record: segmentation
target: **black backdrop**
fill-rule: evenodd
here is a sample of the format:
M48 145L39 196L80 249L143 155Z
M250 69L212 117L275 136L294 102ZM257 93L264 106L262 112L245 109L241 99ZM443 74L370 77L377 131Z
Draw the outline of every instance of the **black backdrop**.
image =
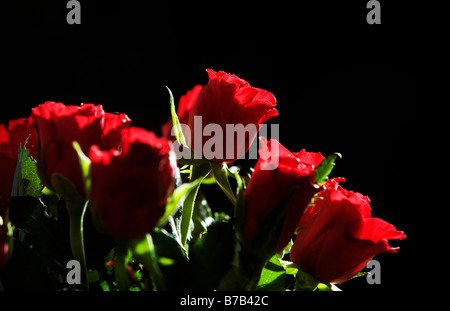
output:
M382 284L369 286L363 280L354 280L343 285L343 289L368 291L395 290L415 278L410 269L420 258L414 251L412 244L419 234L412 222L412 212L423 202L411 194L410 184L415 179L413 150L424 147L420 139L423 123L422 107L417 105L417 96L420 88L419 73L424 63L416 48L422 32L410 21L412 6L395 6L387 1L381 1L382 25L367 25L366 20L366 1L333 1L316 4L275 1L246 4L236 1L213 3L130 1L81 1L81 25L66 24L66 1L41 0L4 5L2 9L2 107L8 107L7 112L0 115L0 122L4 123L13 118L28 116L31 108L47 100L60 101L73 106L85 101L103 105L106 111L126 112L136 125L160 133L160 125L169 118L169 99L165 85L171 89L177 99L196 84L207 84L206 68L234 73L254 86L270 91L276 96L280 115L270 122L280 124L280 142L291 150L321 151L325 155L336 151L342 154L332 175L347 177L346 188L368 195L372 201L373 216L385 219L407 234L407 240L392 243L401 246L399 253L378 256L382 266Z

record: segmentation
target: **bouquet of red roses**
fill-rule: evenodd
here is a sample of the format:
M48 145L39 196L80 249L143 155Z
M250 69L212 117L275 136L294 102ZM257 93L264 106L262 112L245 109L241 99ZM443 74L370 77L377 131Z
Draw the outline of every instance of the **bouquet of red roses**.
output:
M374 256L383 252L396 253L398 248L389 246L388 240L406 238L392 225L371 215L370 201L367 196L342 188L343 178L328 178L340 154L324 155L303 150L289 151L279 141L278 125L271 124L271 139L267 139L267 120L277 116L276 99L270 92L254 87L236 75L208 70L208 85L197 85L179 99L177 112L172 94L169 89L171 118L162 128L163 138L145 129L131 126L131 121L125 113L106 113L102 106L90 104L70 106L55 102L46 102L32 109L30 117L10 121L8 126L0 125L0 289L111 290L335 290L336 285L357 276ZM232 212L218 212L213 205L214 201L205 195L205 187L219 187ZM242 169L238 160L247 157L258 161L250 170Z

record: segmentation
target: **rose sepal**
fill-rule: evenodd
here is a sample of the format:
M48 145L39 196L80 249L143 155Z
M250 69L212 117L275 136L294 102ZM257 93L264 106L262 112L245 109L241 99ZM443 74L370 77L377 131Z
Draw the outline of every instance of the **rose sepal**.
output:
M65 201L65 202L69 217L70 243L73 258L80 263L81 271L81 285L87 290L89 289L85 251L84 247L83 224L84 215L89 201L87 200L77 192L75 185L69 180L60 174L56 173L52 177L52 182L55 188L55 190Z
M211 167L215 179L217 184L222 190L227 197L234 206L236 202L236 198L231 188L230 184L228 180L228 168L226 163L219 163L211 161L209 163Z

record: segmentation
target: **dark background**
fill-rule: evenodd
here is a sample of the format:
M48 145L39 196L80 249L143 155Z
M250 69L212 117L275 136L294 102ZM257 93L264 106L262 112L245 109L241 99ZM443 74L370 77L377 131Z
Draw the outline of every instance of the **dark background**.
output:
M363 278L345 283L340 287L353 291L395 291L414 281L417 276L413 269L423 256L412 247L421 234L413 219L424 202L417 187L412 187L417 181L418 152L427 148L427 140L423 138L423 128L428 121L425 107L418 102L426 56L419 50L424 30L412 18L416 12L414 7L381 1L382 25L367 25L366 20L366 1L335 1L311 3L277 2L242 3L238 1L195 3L189 1L156 3L149 1L81 1L81 25L67 25L66 20L66 0L20 2L2 6L2 107L8 107L8 112L0 114L0 122L5 123L10 119L28 116L31 108L47 100L60 101L68 105L90 102L102 105L107 112L126 112L135 125L159 133L161 124L169 118L169 98L165 85L173 91L176 100L195 85L208 83L206 68L233 73L255 86L272 92L277 99L280 116L270 121L280 124L280 142L292 151L320 151L324 155L339 151L343 156L331 176L346 176L345 188L368 195L372 201L373 215L392 223L409 237L405 240L390 243L401 247L399 254L383 254L377 257L382 266L382 285L368 285Z

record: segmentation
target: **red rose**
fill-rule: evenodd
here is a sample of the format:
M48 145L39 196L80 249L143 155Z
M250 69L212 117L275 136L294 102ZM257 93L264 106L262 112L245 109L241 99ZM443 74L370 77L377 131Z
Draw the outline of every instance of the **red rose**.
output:
M33 107L31 116L38 129L39 136L40 150L38 158L38 169L42 182L47 186L54 190L52 179L53 174L57 173L62 175L73 183L80 194L84 194L84 188L81 170L77 154L74 149L72 142L77 141L80 145L83 152L88 153L90 148L93 144L100 146L101 149L108 150L113 147L117 148L120 141L117 130L128 127L131 121L125 114L113 114L104 112L101 105L96 106L92 104L83 104L80 106L66 106L62 103L50 102L46 102L34 108Z
M284 224L283 229L278 241L276 252L282 250L289 242L293 235L299 220L314 194L318 191L318 187L314 185L315 169L321 162L324 158L320 153L306 152L304 149L299 152L291 152L281 145L278 141L271 139L265 148L265 138L260 138L264 148L260 152L260 157L254 169L252 176L244 193L244 204L245 208L244 219L244 236L246 241L251 242L260 231L260 226L265 220L269 212L278 206L283 199L288 195L290 191L294 188L292 195L287 206L287 215ZM269 169L277 160L278 166L274 169Z
M404 233L396 230L394 226L378 218L370 217L371 210L368 197L342 188L335 183L331 182L332 187L318 193L318 198L305 212L299 223L300 230L291 249L290 257L293 262L299 265L300 269L309 273L322 282L339 283L345 282L357 273L378 253L387 252L396 253L398 248L390 247L387 240L407 238Z
M90 171L91 179L91 186L90 201L99 214L104 226L111 235L121 238L138 238L152 231L158 220L165 213L165 205L174 188L176 163L168 142L165 138L157 138L154 133L138 128L133 127L122 131L122 151L112 149L108 151L102 151L96 146L92 147L89 154L91 161Z
M184 96L180 100L177 114L181 123L188 126L190 133L184 132L188 146L193 150L195 154L209 160L231 163L245 155L257 134L258 126L278 114L275 97L269 92L258 88L251 87L248 82L232 74L228 74L222 71L216 72L208 68L209 83L205 86L196 86ZM245 132L237 134L230 129L228 134L226 124L236 129L234 125L241 125ZM171 126L166 124L162 129L166 136ZM201 117L201 125L198 118ZM217 125L215 128L210 125ZM212 138L217 136L217 140Z
M19 148L19 144L23 146L28 136L29 136L26 146L31 156L35 158L36 156L37 134L31 118L19 118L21 119L11 120L7 128L2 124L0 124L0 170L1 174L0 179L0 211L6 211L8 200L11 194L12 186L16 167Z
M37 134L31 117L26 118L21 118L9 121L7 130L4 125L0 123L0 153L4 154L12 158L16 158L18 154L19 145L23 146L28 136L29 136L26 147L29 151L30 155L34 158L36 158L37 142Z

